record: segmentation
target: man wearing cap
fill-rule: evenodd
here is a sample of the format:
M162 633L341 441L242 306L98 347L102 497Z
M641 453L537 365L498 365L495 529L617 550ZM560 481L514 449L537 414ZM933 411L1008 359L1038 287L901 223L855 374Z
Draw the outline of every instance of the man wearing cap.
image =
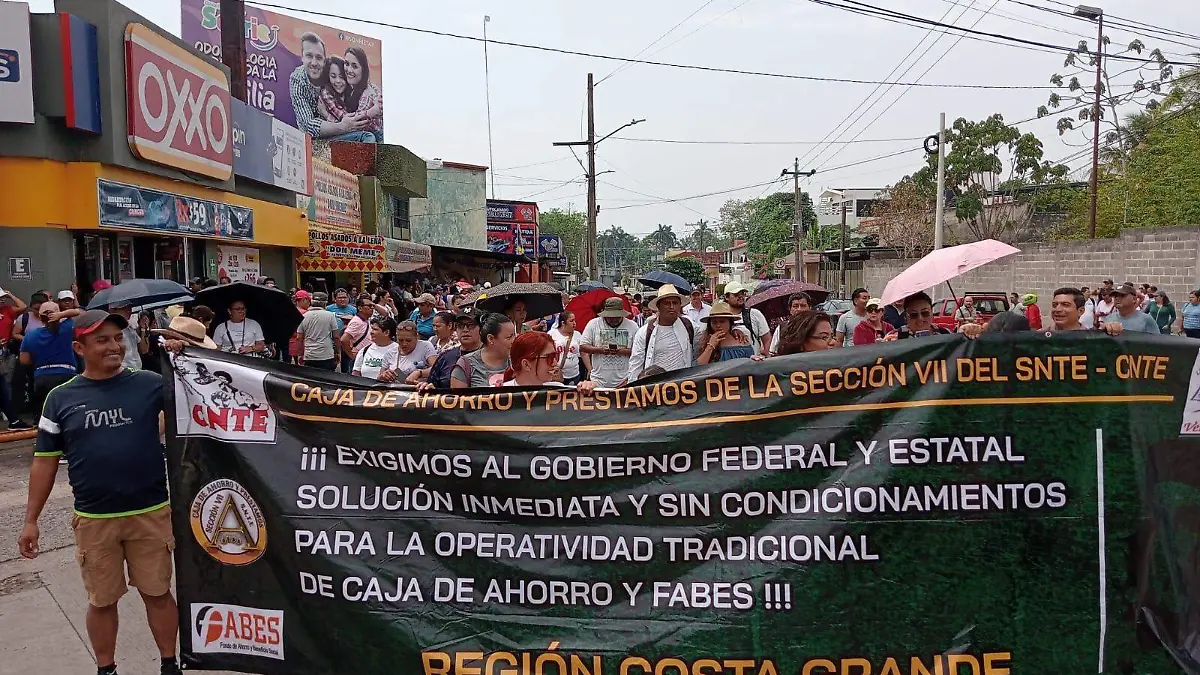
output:
M1161 332L1155 320L1149 315L1141 311L1140 305L1136 296L1136 289L1132 284L1126 283L1112 289L1111 296L1114 307L1114 311L1107 316L1104 323L1119 323L1126 332L1140 332L1156 334L1160 334Z
M624 300L620 297L611 297L605 300L602 311L585 326L580 339L581 356L589 373L589 378L597 386L611 388L619 386L628 376L632 339L639 329L624 308Z
M310 298L306 291L297 291L297 304L304 312L304 316L296 331L296 337L304 341L303 357L305 366L330 371L335 371L341 355L340 335L341 331L338 319L332 312L325 308L327 297L324 293L316 293Z
M742 324L749 332L751 336L751 345L755 348L755 355L768 355L770 351L772 335L767 320L760 310L746 307L746 302L749 295L749 289L736 280L726 285L724 292L725 299L734 312L740 315Z
M409 320L417 324L418 335L420 339L427 340L434 335L433 318L436 313L435 308L436 299L432 295L428 293L423 293L416 298L417 308L410 313Z
M453 370L461 357L482 347L478 321L472 314L461 314L454 317L455 333L458 344L440 354L430 370L428 381L429 386L439 389L449 389Z
M44 401L50 390L70 380L77 373L77 359L72 347L73 318L81 314L79 309L61 310L55 302L44 302L39 308L40 319L44 325L27 333L22 341L20 352L20 363L33 370L33 387L35 411L40 413Z
M77 298L74 292L70 290L62 290L56 296L57 304L61 310L68 310L79 309L79 306Z
M694 286L691 292L691 298L690 303L683 308L683 315L692 322L695 327L702 330L704 328L703 319L709 315L711 311L711 306L703 302L703 289L698 286Z
M631 382L637 380L643 371L656 365L668 372L688 368L695 365L703 334L681 315L684 296L670 283L659 288L658 295L647 304L656 314L655 318L647 320L633 338L626 381Z
M116 674L115 657L118 626L118 601L132 584L139 592L145 605L148 622L161 656L161 674L177 675L178 608L171 592L173 540L163 448L160 439L160 416L164 408L162 376L150 371L130 371L121 366L124 355L123 332L129 323L121 316L93 309L74 321L73 349L85 363L83 373L51 391L41 416L30 477L25 522L18 541L19 554L28 559L38 557L40 533L37 521L54 486L60 456L67 463L75 514L72 522L78 563L89 604L86 625L100 675Z

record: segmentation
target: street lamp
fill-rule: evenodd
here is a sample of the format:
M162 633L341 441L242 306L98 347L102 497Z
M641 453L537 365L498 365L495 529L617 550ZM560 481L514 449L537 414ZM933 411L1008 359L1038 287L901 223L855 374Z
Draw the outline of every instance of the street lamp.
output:
M1073 10L1073 15L1089 20L1096 21L1098 25L1098 34L1096 50L1096 67L1095 96L1092 114L1093 122L1093 139L1092 168L1089 189L1090 194L1089 215L1089 237L1094 239L1096 234L1098 187L1100 117L1100 104L1102 85L1102 64L1104 47L1103 40L1103 20L1104 14L1102 8L1080 5Z

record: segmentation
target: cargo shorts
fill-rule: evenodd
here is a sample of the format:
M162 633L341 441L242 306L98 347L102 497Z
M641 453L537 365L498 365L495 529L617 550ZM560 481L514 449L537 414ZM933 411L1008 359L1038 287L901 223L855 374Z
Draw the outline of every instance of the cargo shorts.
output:
M135 515L110 518L92 518L74 515L72 523L76 545L76 554L89 604L96 607L107 607L117 602L131 585L147 596L156 597L170 592L173 573L172 555L175 545L172 528L170 506L165 506L153 511Z

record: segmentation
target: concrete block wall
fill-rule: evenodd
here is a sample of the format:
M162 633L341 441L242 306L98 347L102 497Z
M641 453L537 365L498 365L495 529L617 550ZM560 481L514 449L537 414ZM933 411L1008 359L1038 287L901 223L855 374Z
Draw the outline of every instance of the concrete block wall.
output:
M1044 316L1048 312L1052 291L1060 287L1086 285L1095 289L1106 278L1118 284L1126 281L1152 284L1165 291L1177 306L1186 301L1189 293L1200 285L1200 225L1169 228L1124 230L1120 237L1109 239L1061 241L1017 246L1022 252L967 273L952 283L957 294L973 290L1036 293ZM916 260L871 260L864 264L864 284L875 295L881 295L888 281L912 264ZM945 284L930 294L937 298L949 297Z

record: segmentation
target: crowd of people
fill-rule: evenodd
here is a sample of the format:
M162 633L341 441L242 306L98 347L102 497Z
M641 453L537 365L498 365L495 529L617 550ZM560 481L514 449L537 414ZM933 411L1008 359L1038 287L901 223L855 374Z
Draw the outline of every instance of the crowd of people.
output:
M125 319L123 368L158 370L168 349L191 345L284 362L378 381L441 389L536 384L561 384L585 389L622 386L654 374L736 359L753 359L958 332L973 338L986 330L1101 330L1113 334L1123 331L1200 336L1200 289L1179 309L1154 285L1105 282L1098 288L1061 288L1052 295L1050 320L1044 323L1035 294L1012 294L1010 310L993 315L982 314L969 294L956 305L953 328L934 322L933 300L923 292L887 305L864 288L854 289L851 308L837 317L822 312L809 294L796 292L787 299L787 316L770 321L759 309L747 306L750 290L738 282L728 283L715 303L706 303L699 287L685 294L668 283L647 299L636 293L610 297L584 326L570 310L544 317L530 317L525 297L508 295L501 313L482 312L463 304L469 294L490 288L490 284L435 284L423 278L396 284L386 278L363 288L336 288L333 293L297 287L287 292L303 319L287 343L273 344L242 300L220 308L226 319L213 325L217 312L205 305L175 306L134 314L127 303L108 308ZM11 386L0 386L0 408L11 431L32 428L20 415L40 411L49 392L81 372L83 364L72 348L74 320L83 313L76 288L34 293L27 303L0 288L0 373L9 375ZM224 278L191 280L194 291L232 282ZM262 278L260 284L274 288L274 279ZM563 293L564 308L575 295Z
M18 402L40 415L25 520L18 542L19 554L32 559L40 553L38 521L53 488L60 463L67 465L75 502L74 532L88 607L87 628L101 675L114 675L118 601L132 585L139 592L161 657L161 673L177 675L178 610L171 589L173 536L162 445L163 379L156 371L165 353L188 347L266 358L384 383L407 383L421 390L527 386L575 387L582 395L701 365L823 351L958 332L973 340L985 332L1053 331L1169 332L1173 326L1190 337L1200 337L1200 289L1178 313L1165 295L1150 287L1104 284L1100 289L1060 288L1052 294L1048 326L1042 326L1036 297L1025 295L1012 309L989 316L979 313L968 296L956 310L954 330L935 324L932 299L922 291L887 306L864 289L855 289L852 309L836 318L822 311L805 292L787 297L788 315L772 327L760 310L747 306L749 289L732 282L710 306L698 290L685 294L667 284L647 300L637 295L607 297L582 328L572 310L548 317L529 317L530 297L506 296L502 312L476 311L462 302L470 287L386 283L335 290L332 295L309 288L291 289L290 298L303 318L286 344L275 345L241 299L219 309L228 318L214 325L214 308L198 305L135 313L127 303L84 312L76 289L35 293L27 303L0 288L0 339L6 364L14 365L11 387L0 385L0 407L12 431L30 428L19 417ZM200 289L215 282L198 278Z

